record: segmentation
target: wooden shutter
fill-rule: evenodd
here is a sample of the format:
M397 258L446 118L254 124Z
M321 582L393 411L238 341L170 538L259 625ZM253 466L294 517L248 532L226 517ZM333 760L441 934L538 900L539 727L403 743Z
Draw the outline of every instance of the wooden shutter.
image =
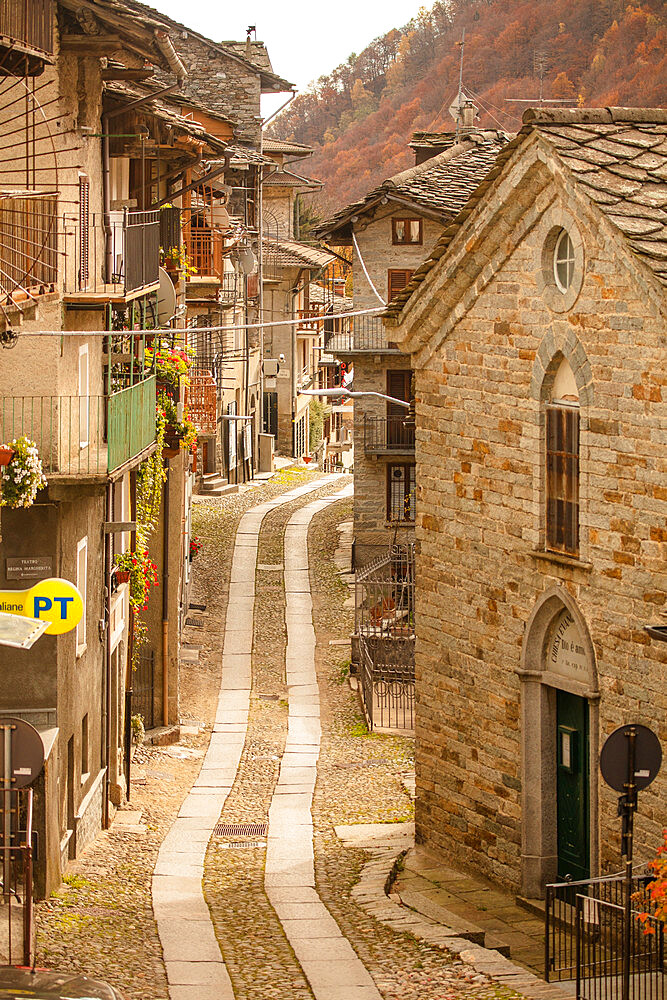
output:
M87 177L80 177L79 182L79 237L78 241L79 263L79 290L87 288L89 281L89 235L90 229L89 206L89 182Z
M574 555L578 554L579 544L579 411L577 407L549 405L546 412L546 548Z
M388 269L388 300L390 301L401 291L407 286L414 272L413 270L401 269Z

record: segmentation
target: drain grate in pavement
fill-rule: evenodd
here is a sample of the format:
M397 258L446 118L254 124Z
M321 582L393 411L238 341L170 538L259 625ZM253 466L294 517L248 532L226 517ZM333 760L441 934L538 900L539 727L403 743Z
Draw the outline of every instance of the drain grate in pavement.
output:
M189 617L184 621L187 626L198 627L204 627L205 621L203 618Z
M205 611L207 606L206 604L198 603L190 603L187 610L201 611Z
M340 769L346 769L372 767L386 765L391 763L391 761L385 758L376 758L367 760L348 762L335 763L334 766Z
M260 823L217 823L214 829L214 836L247 836L251 837L266 836L268 829L268 825L265 821Z
M266 841L246 841L244 842L224 842L216 844L217 849L254 849L266 847Z
M280 701L280 695L268 694L259 694L259 700L276 701Z

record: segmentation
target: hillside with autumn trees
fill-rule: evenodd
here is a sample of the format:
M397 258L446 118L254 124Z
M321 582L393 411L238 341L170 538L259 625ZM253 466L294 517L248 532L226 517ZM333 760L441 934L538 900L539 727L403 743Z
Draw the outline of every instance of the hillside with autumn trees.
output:
M665 106L667 102L667 6L663 0L507 0L439 0L430 9L422 8L415 20L380 37L319 80L291 103L270 129L272 135L312 145L316 151L308 172L325 183L312 208L325 215L360 197L381 180L413 164L413 156L406 144L414 130L449 130L455 126L447 110L458 92L461 40L464 36L463 88L480 109L479 125L514 132L520 127L524 105L510 100L537 97L542 86L544 96L587 106Z

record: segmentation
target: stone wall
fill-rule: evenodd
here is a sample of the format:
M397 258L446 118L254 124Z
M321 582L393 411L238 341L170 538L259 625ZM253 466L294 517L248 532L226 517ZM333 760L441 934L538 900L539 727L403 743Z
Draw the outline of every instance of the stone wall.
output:
M533 680L547 699L557 682L545 679L544 647L530 641L540 601L574 609L590 642L591 873L619 868L619 828L615 794L598 779L597 759L603 739L622 722L635 721L651 726L666 743L667 693L664 646L650 640L643 627L661 616L667 592L665 557L667 499L664 318L657 309L655 288L609 228L553 187L518 192L516 212L535 211L535 218L512 232L512 255L489 266L490 253L480 237L472 247L484 276L469 307L462 306L449 327L433 334L436 352L416 364L418 521L416 706L417 836L458 865L471 867L514 889L525 888L533 826L554 827L556 806L528 776L537 766L556 770L543 741L555 738L531 712L527 690ZM545 554L544 453L544 391L560 358L570 361L580 393L580 551L578 560ZM576 248L575 292L568 307L556 308L543 247L557 225L568 226ZM635 859L649 859L660 843L667 798L667 768L640 797L636 825ZM431 284L434 303L446 288L443 274ZM496 245L506 254L508 225Z
M387 269L394 268L415 270L427 257L442 232L442 225L430 219L423 218L423 243L419 245L392 245L392 218L417 217L416 211L395 206L383 206L370 220L355 224L355 235L368 272L380 295L386 300L388 293ZM353 259L354 308L372 308L380 304L368 282L355 251Z

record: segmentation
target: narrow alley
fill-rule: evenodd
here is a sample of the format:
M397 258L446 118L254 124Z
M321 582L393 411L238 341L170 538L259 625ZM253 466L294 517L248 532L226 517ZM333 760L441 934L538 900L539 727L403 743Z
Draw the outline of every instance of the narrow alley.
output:
M185 633L180 742L171 746L138 745L133 762L133 798L107 831L72 866L59 893L38 908L37 964L80 969L111 982L128 998L158 1000L265 1000L269 998L333 1000L512 996L511 990L490 980L443 949L388 926L365 910L351 894L369 858L359 845L347 846L334 830L354 824L380 823L400 829L413 818L409 788L413 762L410 738L368 733L348 682L349 648L343 644L354 624L347 585L340 577L342 526L352 516L350 477L286 470L267 483L231 497L197 500L194 527L204 544L195 569L195 591Z

